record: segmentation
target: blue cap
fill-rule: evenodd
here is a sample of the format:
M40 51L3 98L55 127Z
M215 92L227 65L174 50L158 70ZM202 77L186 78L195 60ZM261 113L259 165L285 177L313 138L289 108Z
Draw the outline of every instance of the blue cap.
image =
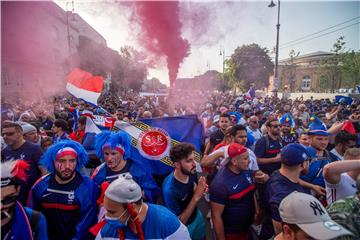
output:
M314 116L310 118L311 122L309 128L308 135L315 135L330 136L330 135L327 131L326 125L318 118L319 117Z
M288 166L292 166L299 165L305 161L310 157L309 154L305 148L305 147L300 144L296 143L292 143L284 147L281 151L281 162L286 165Z

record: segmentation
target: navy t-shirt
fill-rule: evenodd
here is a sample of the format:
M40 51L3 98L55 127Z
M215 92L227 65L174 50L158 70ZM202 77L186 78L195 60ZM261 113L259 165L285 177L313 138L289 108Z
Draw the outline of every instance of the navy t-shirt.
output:
M272 220L273 219L281 223L281 219L279 213L279 209L278 209L281 201L288 195L294 191L296 191L310 194L310 190L301 186L299 183L295 183L290 180L286 177L282 175L279 171L275 171L271 176L269 181L267 185L267 191L271 213Z
M254 152L257 158L272 158L276 156L277 154L281 152L282 144L280 140L280 139L273 140L272 138L268 136L263 136L256 142ZM261 170L269 175L271 175L274 171L279 169L281 165L280 161L277 163L258 164L260 169ZM266 137L270 140L268 146L266 146Z
M49 180L49 184L47 189L42 195L40 211L44 214L47 220L49 236L49 239L57 240L58 239L71 239L75 235L76 231L75 226L79 223L80 219L80 205L75 200L75 191L80 185L83 181L82 177L79 173L75 172L76 176L69 183L63 184L59 184L55 179L55 175L52 175Z
M28 178L26 182L20 182L21 187L18 200L25 205L29 191L38 178L42 175L38 166L38 162L42 155L41 147L33 143L26 141L20 148L14 150L9 146L2 150L1 154L2 162L16 160L25 160L29 165L29 169L27 173L28 174Z
M253 222L255 211L254 196L255 186L253 181L252 174L250 170L243 171L238 174L236 174L229 170L228 167L222 167L219 171L212 182L210 188L210 201L220 204L225 205L222 216L225 234L230 234L247 233L249 228Z
M195 175L190 175L187 183L186 184L179 181L174 177L174 173L172 172L166 178L163 183L162 189L164 202L166 207L173 213L178 216L184 211L192 199L193 195L194 188L197 182L197 179ZM188 220L186 224L187 225L191 224L196 217L197 212L197 208L195 208Z
M213 147L217 145L218 144L223 141L225 135L224 134L221 130L222 129L219 129L217 130L210 135L210 142Z

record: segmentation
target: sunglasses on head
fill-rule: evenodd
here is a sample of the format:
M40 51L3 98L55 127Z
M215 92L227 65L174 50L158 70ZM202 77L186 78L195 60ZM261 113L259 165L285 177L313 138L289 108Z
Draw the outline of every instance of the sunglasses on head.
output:
M2 205L8 205L16 201L18 196L19 195L13 195L11 196L7 196L3 199L1 201Z

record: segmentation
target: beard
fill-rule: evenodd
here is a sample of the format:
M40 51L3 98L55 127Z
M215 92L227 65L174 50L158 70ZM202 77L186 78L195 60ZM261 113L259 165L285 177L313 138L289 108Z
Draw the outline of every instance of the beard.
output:
M55 174L56 172L56 174L62 181L66 181L70 179L74 176L75 172L74 170L71 174L68 175L70 176L63 176L62 173L56 170Z
M196 167L193 167L190 171L186 169L181 166L181 170L180 168L182 174L187 175L188 176L196 174L195 173Z

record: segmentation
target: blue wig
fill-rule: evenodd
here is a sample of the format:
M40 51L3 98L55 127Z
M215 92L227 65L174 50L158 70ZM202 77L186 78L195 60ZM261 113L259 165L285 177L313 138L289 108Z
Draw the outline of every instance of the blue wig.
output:
M96 135L95 144L96 154L99 158L103 160L104 159L103 150L103 146L106 144L110 145L111 148L115 150L116 146L120 144L124 150L124 157L123 155L124 160L129 159L131 155L131 139L129 135L125 132L124 131L114 132L108 131L106 130Z
M73 148L76 151L77 155L77 163L76 170L79 171L83 168L88 161L88 156L86 151L83 146L79 143L71 140L65 140L57 143L48 148L40 160L40 165L44 166L48 171L52 173L55 171L54 166L54 162L59 151L60 150L67 147Z

